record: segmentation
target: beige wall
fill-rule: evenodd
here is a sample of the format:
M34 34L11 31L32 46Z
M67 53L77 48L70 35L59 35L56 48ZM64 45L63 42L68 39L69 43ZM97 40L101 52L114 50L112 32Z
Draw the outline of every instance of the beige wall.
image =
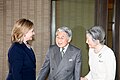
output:
M36 36L36 40L33 45L33 49L34 49L37 61L37 74L44 60L44 57L47 49L50 43L50 12L51 4L51 0L0 0L0 80L5 80L6 77L8 72L7 53L8 49L10 45L10 40L11 30L13 26L14 22L20 18L27 18L33 21L35 25L34 27L35 27Z

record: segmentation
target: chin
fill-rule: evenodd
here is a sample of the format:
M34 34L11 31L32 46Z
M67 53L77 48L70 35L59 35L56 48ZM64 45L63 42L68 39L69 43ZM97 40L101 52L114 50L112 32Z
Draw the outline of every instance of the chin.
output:
M58 45L58 47L62 48L61 47L61 46Z
M94 48L91 46L89 46L89 48Z
M56 45L61 48L63 46L60 45Z
M31 40L33 40L33 38L28 39Z

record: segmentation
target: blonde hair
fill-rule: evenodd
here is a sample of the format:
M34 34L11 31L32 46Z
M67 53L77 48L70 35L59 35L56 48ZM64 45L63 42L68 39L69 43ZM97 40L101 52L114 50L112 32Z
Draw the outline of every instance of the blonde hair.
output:
M33 28L33 22L30 21L30 20L22 18L23 19L20 19L17 21L16 22L14 25L13 29L12 30L11 37L11 41L12 43L17 42L22 43L23 42L23 38L24 34L26 34L29 30Z

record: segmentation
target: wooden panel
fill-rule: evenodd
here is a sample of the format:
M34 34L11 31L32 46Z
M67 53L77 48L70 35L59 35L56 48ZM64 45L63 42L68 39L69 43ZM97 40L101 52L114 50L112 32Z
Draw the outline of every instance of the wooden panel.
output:
M101 25L104 29L106 33L107 36L107 29L108 23L107 25L108 21L108 0L94 0L96 1L95 8L95 25ZM107 39L106 37L106 42L105 42L107 45Z
M114 41L113 45L114 43L114 48L113 48L115 52L117 60L117 67L116 74L117 72L116 77L117 77L116 80L119 80L120 78L120 5L119 7L120 3L120 0L116 0L115 7L116 5L115 10L115 28L114 33L115 33L114 37Z

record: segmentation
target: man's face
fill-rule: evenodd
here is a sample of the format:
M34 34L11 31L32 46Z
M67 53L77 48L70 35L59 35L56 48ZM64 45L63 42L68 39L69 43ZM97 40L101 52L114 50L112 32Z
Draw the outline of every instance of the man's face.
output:
M58 47L65 47L69 42L70 41L68 36L67 33L58 31L56 34L56 43Z

